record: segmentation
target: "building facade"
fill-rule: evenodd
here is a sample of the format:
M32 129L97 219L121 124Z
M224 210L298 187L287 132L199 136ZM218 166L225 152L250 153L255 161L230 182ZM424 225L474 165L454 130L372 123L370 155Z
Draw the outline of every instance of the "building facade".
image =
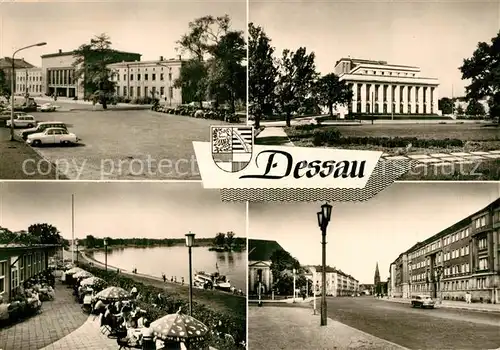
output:
M3 57L5 58L0 58L0 69L4 72L6 84L11 88L12 80L12 62L13 64L12 58L8 57ZM31 69L35 68L35 66L27 62L23 59L14 59L14 67L16 71L16 78L17 76L17 69L22 70ZM15 92L17 89L15 85ZM17 83L17 78L16 81Z
M16 73L15 94L18 95L42 96L44 94L42 74L42 69L37 67L32 67L34 68L16 69Z
M272 291L273 282L273 278L271 270L271 257L274 252L283 249L276 241L265 240L249 239L248 242L248 295L254 295L258 294L259 286L261 287L261 291L264 295Z
M174 86L176 80L179 78L182 64L181 58L164 60L161 56L159 60L151 61L123 62L113 64L109 66L114 73L114 80L116 83L116 93L118 96L131 99L150 97L159 99L164 103L171 106L176 106L182 103L182 93L181 89Z
M326 295L338 297L339 296L352 296L359 293L359 281L350 275L345 273L340 270L328 266L325 268L326 276ZM308 271L306 277L311 283L316 292L317 293L321 293L322 283L322 266L307 266L305 267Z
M0 298L6 302L10 301L22 284L30 278L46 270L48 267L49 256L56 252L58 246L54 245L30 245L30 246L11 244L0 244Z
M65 97L83 99L88 92L82 84L84 79L77 79L75 75L75 69L74 65L75 59L73 51L68 52L58 51L60 52L50 54L42 55L42 68L43 94L50 96L55 95ZM119 51L114 51L109 60L113 63L124 61L140 61L141 54L126 52Z
M348 84L353 94L352 102L342 110L337 111L342 115L348 114L384 116L434 115L438 113L438 89L439 83L436 78L423 77L419 67L389 64L384 61L377 61L347 58L342 58L335 63L334 72L340 79Z
M500 303L500 198L486 207L424 241L418 243L402 254L393 262L394 268L390 268L391 278L394 282L393 291L394 296L407 298L414 294L427 294L435 298L440 298L452 300L464 300L467 292L471 293L473 301Z

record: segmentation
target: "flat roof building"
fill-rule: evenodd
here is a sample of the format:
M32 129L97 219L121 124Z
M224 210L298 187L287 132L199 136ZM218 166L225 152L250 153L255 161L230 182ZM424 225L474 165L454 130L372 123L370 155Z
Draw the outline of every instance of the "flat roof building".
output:
M420 68L414 66L391 64L385 61L380 61L350 58L342 58L335 63L334 72L341 81L345 81L353 92L353 100L342 114L348 113L356 115L371 115L379 117L400 117L434 115L438 114L438 79L422 76Z

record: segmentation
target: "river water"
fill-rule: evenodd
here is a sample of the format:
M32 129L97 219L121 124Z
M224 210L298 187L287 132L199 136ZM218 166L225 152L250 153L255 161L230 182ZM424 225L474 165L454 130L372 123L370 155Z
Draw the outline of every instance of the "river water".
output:
M176 277L179 282L183 276L187 285L189 278L189 262L188 249L184 246L171 246L173 247L133 248L120 248L108 249L107 263L111 266L129 271L132 271L135 267L138 273L159 277L164 273L170 281L171 277ZM246 251L242 252L221 252L209 251L207 247L192 247L192 253L193 275L198 271L204 271L210 273L215 272L218 266L220 274L227 276L233 286L244 291L246 290L246 280L247 258ZM105 260L105 255L104 251L97 251L93 253L93 258L103 263Z

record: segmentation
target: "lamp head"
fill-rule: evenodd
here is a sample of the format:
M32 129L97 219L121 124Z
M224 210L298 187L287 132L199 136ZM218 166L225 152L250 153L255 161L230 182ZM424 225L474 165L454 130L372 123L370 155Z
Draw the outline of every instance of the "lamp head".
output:
M104 246L107 246L107 240L105 237L104 242Z
M195 244L194 243L195 234L190 231L189 233L185 234L186 240L186 245L187 247L191 247Z
M41 43L37 43L36 46L44 46L48 44L45 42L39 42Z
M78 239L75 239L74 243L78 248L79 243Z
M321 229L323 225L323 213L321 212L317 212L317 215L318 225Z
M326 222L329 222L331 218L332 207L330 204L326 203L321 206L321 210L324 217L325 220L326 218Z

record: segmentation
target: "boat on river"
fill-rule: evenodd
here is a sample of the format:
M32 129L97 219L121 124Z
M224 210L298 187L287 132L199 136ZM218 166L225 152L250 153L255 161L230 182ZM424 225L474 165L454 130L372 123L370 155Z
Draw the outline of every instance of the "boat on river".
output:
M194 285L202 285L206 289L213 289L213 288L222 290L227 291L231 291L231 285L229 280L226 276L222 275L218 272L213 273L209 273L202 271L200 271L195 274L195 278Z

